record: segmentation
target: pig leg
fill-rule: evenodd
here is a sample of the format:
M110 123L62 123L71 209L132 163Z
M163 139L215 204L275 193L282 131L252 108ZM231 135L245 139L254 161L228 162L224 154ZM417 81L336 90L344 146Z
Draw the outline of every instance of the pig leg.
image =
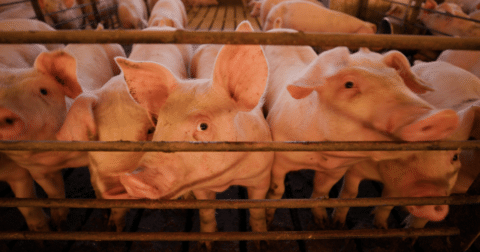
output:
M126 223L126 216L128 212L131 209L125 208L112 208L110 214L109 220L108 222L108 226L110 230L115 230L118 232L122 232L125 227Z
M17 198L36 198L36 196L33 179L26 169L20 168L15 171L15 178L10 178L7 182L11 188ZM18 207L19 211L21 212L25 219L30 231L41 231L45 232L50 230L48 223L48 219L41 207Z
M343 199L356 198L358 194L358 190L360 183L363 179L359 176L357 176L353 170L349 170L345 175L342 187L339 196L339 198ZM343 228L345 227L346 219L349 209L349 207L336 207L333 212L333 222L336 227Z
M32 173L32 176L34 179L42 188L48 196L50 198L54 198L61 199L65 198L65 193L63 177L61 171L55 171L57 172L45 173ZM68 208L51 208L51 218L53 223L58 230L62 230L65 225L67 217L69 210Z
M372 213L374 214L374 226L380 229L388 229L388 218L394 206L379 206L374 209ZM389 192L391 191L385 185L382 192L382 197L394 197L395 195Z
M266 211L264 208L249 208L250 214L250 225L253 232L267 232ZM248 195L248 199L265 199L267 193L269 189L268 185L270 184L270 177L268 173L264 180L258 184L266 186L257 186L247 187ZM262 251L267 250L261 246L262 241L255 241L256 245L259 250Z
M216 209L199 209L200 225L200 232L217 232L217 225L216 221L215 214ZM197 200L214 200L216 197L216 193L212 191L208 190L197 190L193 192ZM204 244L207 250L207 251L211 251L212 247L212 241L205 241L203 242L199 242L200 247Z
M313 183L313 191L311 197L313 199L329 199L329 193L332 187L342 178L345 173L347 168L342 168L340 169L325 171L316 171ZM324 229L329 222L329 218L325 207L320 207L316 208L311 209L314 216L314 221L320 228Z
M270 187L267 194L267 199L281 199L284 193L285 189L285 185L284 183L286 175L289 171L287 168L286 170L276 158L272 167L272 175L270 183ZM267 225L270 226L273 221L276 209L274 208L266 208L266 215Z

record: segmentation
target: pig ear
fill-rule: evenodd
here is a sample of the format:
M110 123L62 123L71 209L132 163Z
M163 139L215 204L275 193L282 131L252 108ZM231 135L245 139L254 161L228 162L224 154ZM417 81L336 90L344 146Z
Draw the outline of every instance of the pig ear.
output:
M82 88L78 82L76 72L76 61L74 57L67 53L61 50L50 52L44 52L39 55L36 59L34 65L35 69L45 74L49 75L62 85L65 95L73 99L78 96L82 92Z
M253 30L253 28L251 24L248 20L245 20L241 22L237 27L235 31L240 32L252 32Z
M213 88L221 88L227 91L228 95L234 100L240 109L250 110L257 106L265 90L268 74L268 69L267 62L262 49L259 45L224 45L218 54L214 65L213 80Z
M423 8L428 9L435 9L437 7L437 3L433 0L428 0L423 4Z
M174 91L177 86L177 80L173 74L168 69L163 66L153 62L139 62L120 57L116 57L115 59L122 71L130 93L135 100L151 114L155 116L158 114L158 111L165 102L170 94Z
M309 95L314 90L319 91L327 78L333 75L341 69L348 65L350 60L350 53L347 47L336 47L336 48L323 52L301 73L299 78L286 88L294 99L301 99Z
M65 120L61 128L56 135L56 139L60 141L85 141L96 140L97 130L93 110L96 104L98 98L94 95L82 96L77 97L68 112Z
M401 52L393 50L385 54L384 55L383 61L386 65L395 69L401 77L408 88L414 92L418 94L422 94L428 91L435 91L427 85L411 71L410 64L406 58Z

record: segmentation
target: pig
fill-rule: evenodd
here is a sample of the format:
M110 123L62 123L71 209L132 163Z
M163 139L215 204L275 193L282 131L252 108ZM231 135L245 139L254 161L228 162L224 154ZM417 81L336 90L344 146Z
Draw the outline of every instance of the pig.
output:
M146 141L151 140L155 127L152 117L145 108L141 106L133 99L128 90L124 75L120 74L112 78L100 89L92 93L83 93L77 97L68 113L64 124L56 136L59 141L87 141L91 140L104 141ZM88 153L91 182L95 191L97 198L106 198L105 193L112 189L122 187L119 179L121 174L132 172L136 169L143 152L96 152L92 151ZM183 79L188 79L188 65L192 52L191 45L179 44L135 44L129 58L157 63L167 68L177 77ZM128 209L112 208L108 224L109 228L121 231L125 228L125 219ZM165 26L164 28L149 28L145 30L175 30Z
M453 50L449 49L444 51L438 56L437 61L444 61L468 71L472 73L476 76L480 78L480 51L462 50Z
M379 161L367 160L358 163L349 168L345 174L342 188L340 193L339 198L353 198L357 197L359 185L362 180L374 180L383 183L382 197L423 197L448 196L452 190L456 180L461 165L459 157L460 150L454 151L411 151L403 157L398 159ZM415 216L424 218L431 221L440 221L444 219L448 213L448 205L442 205L438 206L408 206L407 210ZM394 206L379 206L374 211L375 214L374 225L378 228L388 229L388 224L387 219ZM344 226L349 207L339 207L334 210L333 217L333 221L339 228Z
M439 5L433 0L427 0L422 7L427 10L422 10L419 15L418 19L435 35L445 35L465 37L471 37L480 36L480 26L476 22L468 20L452 17L442 14L442 13L446 13L460 17L469 18L469 16L461 10L461 9L458 5L451 3L443 3ZM437 11L441 13L434 13L428 10L429 9Z
M25 169L19 166L5 155L0 153L0 163L2 164L0 167L0 180L6 181L17 198L36 198L34 183L30 173ZM42 208L36 207L19 207L18 209L24 217L30 231L41 231L45 232L50 230L48 222L48 218L43 211Z
M357 18L341 12L335 11L313 3L304 1L300 1L290 1L282 2L272 7L265 19L263 30L267 31L274 28L289 28L305 32L335 32L350 33L373 34L376 32L376 25L361 20ZM319 21L318 17L322 17Z
M76 0L38 0L38 5L39 3L41 9L44 13L49 14L49 18L54 22L51 24L60 29L80 29L83 24L83 18L81 18L83 15L81 8L79 8Z
M411 1L411 4L410 1L411 0L398 0L395 2L404 4L406 5L392 3L389 10L385 13L385 15L394 17L397 19L402 20L405 18L405 14L407 13L408 8L407 8L409 3L412 5L410 6L414 6L415 5L415 1Z
M122 47L117 44L94 45L72 44L61 50L41 53L36 59L33 68L16 68L0 69L1 83L0 94L2 98L0 104L0 140L56 140L55 135L61 127L65 119L70 103L69 99L73 99L83 92L89 92L99 88L115 74L120 72L112 57L125 55ZM44 190L50 198L65 198L61 169L69 167L79 167L88 165L88 159L85 152L63 152L55 151L47 152L25 151L1 151L18 165L28 170L34 179ZM51 214L53 223L58 227L65 221L69 209L52 209Z
M469 14L476 11L480 9L480 1L478 0L447 0L444 2L449 3L453 3L458 5L461 7L462 11L468 14Z
M479 111L480 101L480 79L471 73L463 69L442 61L427 62L429 63L417 61L411 70L428 85L436 91L424 93L420 95L422 98L438 108L452 108L461 116L461 123L459 129L448 139L459 140L465 140L471 137L475 138L480 137ZM420 228L424 226L429 220L418 216L410 216L407 219L407 227ZM451 192L458 192L461 184L468 184L465 179L465 173L462 173L463 165L463 150L460 155L460 159L462 163L458 176L459 181L454 187ZM470 173L467 168L466 174ZM467 166L472 165L467 162Z
M260 20L261 25L264 25L268 14L273 7L278 4L285 1L292 1L290 0L265 0L261 1L253 1L248 4L252 9L251 13L249 14L253 17L259 17L259 22ZM320 2L316 0L304 0L306 1L314 3L319 5L321 6L325 6Z
M155 4L151 11L150 16L148 20L148 26L168 26L173 27L179 29L183 29L187 26L188 20L186 10L184 5L182 1L178 0L158 0Z
M12 0L0 0L0 13L0 20L6 19L21 18L27 19L36 18L36 15L32 6L30 2L29 1L21 2L20 2L13 4L11 4L18 1Z
M309 46L265 46L264 50L269 66L269 77L264 108L274 141L390 141L394 140L413 141L422 141L442 139L453 133L458 126L458 116L452 109L438 110L416 95L430 90L410 70L410 64L402 53L393 50L382 55L363 48L352 55L346 47L337 47L317 55ZM312 169L316 171L312 198L327 197L332 186L339 181L350 166L367 158L378 160L392 159L401 154L388 152L364 151L362 152L275 152L271 183L267 198L272 199L280 199L285 191L284 182L285 176L288 172L304 169ZM313 209L316 223L322 227L327 222L328 216L324 208ZM273 221L275 209L267 209L267 220L269 224ZM277 29L271 31L281 31L285 29Z
M142 29L147 27L147 18L148 20L147 12L147 8L144 0L118 0L118 15L121 26L126 29Z
M271 141L270 131L261 110L263 95L268 75L268 67L262 49L259 45L224 45L214 60L214 69L210 69L209 74L199 74L210 78L181 80L163 67L153 63L128 60L118 58L117 61L121 68L130 91L135 100L147 109L151 115L157 119L156 129L152 141ZM120 180L129 196L134 198L173 199L191 190L197 199L214 199L216 192L224 191L231 185L239 185L247 187L249 199L264 199L269 185L271 163L273 156L273 152L191 152L157 153L149 152L142 157L135 171L121 176ZM200 209L200 231L205 232L216 232L215 209ZM266 231L265 209L250 209L250 224L253 232ZM238 31L254 31L247 20L238 25ZM151 88L155 86L160 91L154 93ZM205 242L206 248L211 248L211 242ZM159 74L168 76L160 79Z
M50 50L60 49L64 47L63 44L18 44L16 45L2 45L0 48L0 67L5 68L25 68L32 67L37 56L41 53ZM0 21L0 31L56 31L52 27L45 23L37 20L23 19L9 19Z

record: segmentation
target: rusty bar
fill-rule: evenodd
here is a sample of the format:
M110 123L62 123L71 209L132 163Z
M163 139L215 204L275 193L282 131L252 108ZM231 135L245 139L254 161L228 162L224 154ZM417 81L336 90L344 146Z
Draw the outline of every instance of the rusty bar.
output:
M325 239L364 238L412 237L425 236L454 236L460 233L457 228L429 228L425 229L392 229L384 230L380 229L368 230L363 229L351 230L333 230L311 231L282 231L260 232L217 232L213 233L197 232L96 232L0 232L0 240L67 240L84 241L88 240L103 241L224 241L247 240L302 240Z
M326 207L346 207L395 206L420 205L455 205L476 204L480 204L480 195L468 196L470 195L455 195L457 196L439 197L432 197L372 198L338 199L292 199L270 200L150 200L146 199L126 200L85 199L30 199L8 198L0 198L0 207L39 207L54 208L58 207L81 208L134 208L157 209L206 209L210 208L221 209L271 208L303 208Z
M137 142L127 141L113 141L109 142L93 141L0 141L0 150L9 151L27 150L30 151L136 151L147 152L151 151L168 152L204 152L227 151L403 151L426 150L432 151L437 150L456 150L461 147L463 150L470 149L480 149L480 140L471 140L473 141L421 142L325 142L316 142L312 141L298 142L174 142L152 141L141 141Z
M404 49L421 49L440 50L449 49L480 50L480 39L472 37L465 38L434 36L367 34L323 33L308 33L298 32L294 33L284 32L273 33L255 32L205 31L188 31L184 30L168 31L106 30L101 31L87 30L79 31L66 30L62 31L0 31L0 43L7 44L26 43L113 43L130 44L135 43L166 43L199 44L253 44L276 45L300 45L323 46L346 46L351 48L366 47L374 47Z

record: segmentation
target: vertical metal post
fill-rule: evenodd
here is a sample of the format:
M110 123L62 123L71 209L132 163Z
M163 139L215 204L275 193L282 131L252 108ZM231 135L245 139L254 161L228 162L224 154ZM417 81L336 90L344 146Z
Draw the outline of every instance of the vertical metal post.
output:
M38 2L38 0L30 0L31 3L33 8L36 15L36 18L41 21L45 22L45 18Z

